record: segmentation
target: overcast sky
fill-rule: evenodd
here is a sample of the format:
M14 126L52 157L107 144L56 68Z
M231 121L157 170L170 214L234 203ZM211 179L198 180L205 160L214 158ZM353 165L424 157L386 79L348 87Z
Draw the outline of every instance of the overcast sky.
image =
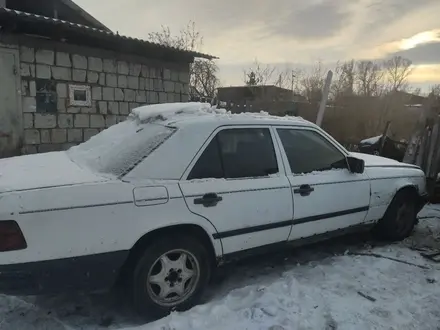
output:
M261 62L284 66L307 67L319 59L330 66L338 60L357 59L381 59L397 54L410 58L416 67L411 79L414 84L425 87L440 82L440 0L161 0L106 0L104 5L104 0L74 0L78 4L111 29L125 35L146 39L149 32L160 30L161 25L169 26L176 33L192 19L205 38L202 51L219 57L222 85L242 84L243 69L249 66L256 57Z

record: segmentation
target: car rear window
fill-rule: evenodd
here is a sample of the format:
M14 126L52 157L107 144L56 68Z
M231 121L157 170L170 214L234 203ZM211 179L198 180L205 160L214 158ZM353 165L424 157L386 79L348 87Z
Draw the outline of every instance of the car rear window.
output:
M80 145L70 148L67 153L71 160L81 166L86 167L96 172L103 174L108 174L120 177L126 174L151 153L173 134L176 129L153 123L145 124L141 124L136 118L128 117L128 119L105 130Z

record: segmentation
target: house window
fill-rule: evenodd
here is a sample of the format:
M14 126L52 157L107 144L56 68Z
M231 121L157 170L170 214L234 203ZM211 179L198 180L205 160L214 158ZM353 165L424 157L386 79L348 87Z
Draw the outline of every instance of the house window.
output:
M56 84L54 81L42 79L36 79L36 112L41 113L57 113L57 99Z
M70 105L73 106L77 106L90 107L91 105L91 91L90 86L82 85L69 85L69 93Z

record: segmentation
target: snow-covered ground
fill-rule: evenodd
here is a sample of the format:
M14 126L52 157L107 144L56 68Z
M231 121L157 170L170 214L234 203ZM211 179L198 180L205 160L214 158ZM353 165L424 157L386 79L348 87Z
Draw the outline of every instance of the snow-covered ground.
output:
M402 243L389 245L372 245L367 236L352 236L318 245L247 261L222 270L227 275L224 280L213 285L207 295L205 303L183 313L175 313L163 319L147 324L135 316L113 295L66 297L16 297L0 296L0 329L45 329L49 330L94 329L146 330L197 329L205 330L260 329L280 330L285 329L354 329L358 330L367 329L440 329L440 264L422 257L419 250L440 250L440 206L427 206L420 214L421 221L414 235Z

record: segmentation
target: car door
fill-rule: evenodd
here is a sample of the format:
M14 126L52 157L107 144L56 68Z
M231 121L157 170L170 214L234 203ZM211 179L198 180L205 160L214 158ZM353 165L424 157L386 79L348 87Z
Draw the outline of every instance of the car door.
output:
M280 242L287 242L293 216L293 205L291 189L283 167L279 148L274 147L272 131L269 127L259 126L238 127L223 127L214 132L196 156L181 180L180 186L190 211L203 217L210 221L218 231L214 238L221 240L224 254L228 254Z
M294 216L292 230L288 240L293 240L334 231L358 225L363 223L369 208L370 198L370 182L366 174L353 173L348 169L347 152L318 129L305 127L276 127L277 139L282 147L282 154L294 197Z

